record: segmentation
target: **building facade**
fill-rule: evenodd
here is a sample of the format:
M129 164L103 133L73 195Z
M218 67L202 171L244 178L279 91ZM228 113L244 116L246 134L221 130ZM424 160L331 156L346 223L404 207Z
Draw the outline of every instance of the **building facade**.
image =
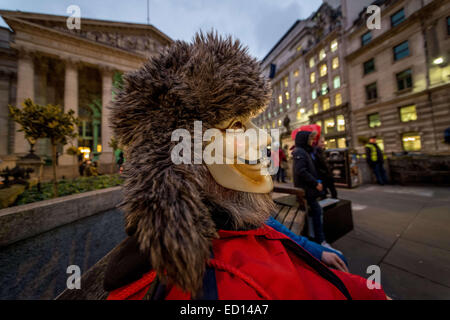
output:
M376 134L380 146L388 153L414 152L427 153L444 153L450 151L449 145L444 143L444 130L450 126L450 1L396 0L398 1L375 1L381 10L380 29L368 30L366 23L368 17L364 9L355 21L349 24L346 34L347 51L346 62L348 69L350 101L353 118L353 141L361 141ZM364 146L360 144L357 147L361 152Z
M0 11L0 14L11 29L0 29L0 157L3 161L2 166L13 165L15 159L28 153L29 145L22 133L17 132L18 127L8 118L8 104L20 106L25 99L30 98L38 104L60 104L66 110L73 109L82 122L79 131L79 140L72 142L90 157L99 160L100 164L110 164L113 160L112 150L109 146L111 130L108 124L108 105L113 98L113 88L120 84L122 74L139 68L147 59L172 42L170 38L151 25L147 25L88 19L81 19L81 28L72 30L67 27L67 17L41 14L7 11ZM73 159L64 153L68 146L60 147L58 163L60 167L73 166ZM37 154L50 158L49 142L41 138L36 145Z
M280 128L282 132L286 130L285 124L289 123L290 128L294 129L306 124L315 123L321 125L327 146L331 148L350 146L352 142L351 127L351 118L348 101L348 83L345 68L345 52L342 14L339 1L324 1L320 8L305 20L298 20L268 54L262 61L262 67L266 76L270 77L273 90L272 99L267 109L255 120L261 128ZM287 137L284 143L291 144L294 142Z

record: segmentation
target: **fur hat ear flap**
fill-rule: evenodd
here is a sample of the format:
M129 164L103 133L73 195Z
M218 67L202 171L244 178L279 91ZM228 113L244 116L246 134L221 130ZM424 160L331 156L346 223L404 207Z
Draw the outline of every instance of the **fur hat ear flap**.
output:
M212 238L216 237L216 229L209 212L203 201L201 192L205 177L204 166L200 165L172 165L170 154L171 148L170 144L149 152L148 144L141 144L132 148L125 164L125 170L126 184L124 188L124 199L122 207L128 213L126 217L127 231L134 234L140 245L140 249L149 256L152 267L162 279L176 285L187 292L195 294L201 287L207 260L210 256Z

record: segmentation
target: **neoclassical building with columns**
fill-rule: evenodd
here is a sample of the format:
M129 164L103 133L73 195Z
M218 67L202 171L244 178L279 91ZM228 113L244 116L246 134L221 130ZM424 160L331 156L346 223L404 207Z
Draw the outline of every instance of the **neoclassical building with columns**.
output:
M0 11L0 14L9 27L0 29L0 151L1 167L14 165L15 159L28 153L30 146L22 133L17 131L18 127L8 116L8 104L20 106L27 97L39 104L57 104L63 106L66 111L72 109L81 120L78 139L72 144L89 153L89 157L99 161L101 168L108 168L113 160L112 150L108 145L111 138L111 131L108 124L108 105L113 98L114 88L121 84L122 74L139 68L147 59L172 42L169 37L151 25L88 19L81 19L81 29L70 30L67 26L67 17L16 11ZM65 151L70 145L59 147L58 163L61 175L68 175L69 169L74 163L73 157L66 155ZM44 138L36 144L36 153L46 159L50 159L50 144Z

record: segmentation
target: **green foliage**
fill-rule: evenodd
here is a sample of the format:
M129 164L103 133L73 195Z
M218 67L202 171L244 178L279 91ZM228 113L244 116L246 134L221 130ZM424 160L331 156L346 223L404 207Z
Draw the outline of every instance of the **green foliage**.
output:
M60 180L58 183L58 196L64 196L82 193L84 192L107 188L121 185L123 183L123 179L117 174L115 175L106 175L91 177L82 177L71 180ZM21 194L14 205L19 205L50 199L52 198L52 183L41 183L41 190L39 193L37 186L35 186Z
M119 150L119 141L113 136L112 136L108 144L109 144L109 148L110 146L115 152L118 148Z
M67 154L72 156L76 156L80 154L80 151L74 146L72 146L68 148L66 152Z

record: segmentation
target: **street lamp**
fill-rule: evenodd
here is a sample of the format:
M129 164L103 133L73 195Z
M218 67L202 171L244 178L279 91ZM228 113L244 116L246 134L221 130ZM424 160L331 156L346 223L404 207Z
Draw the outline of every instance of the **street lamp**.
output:
M444 61L443 57L439 57L435 59L434 58L433 64L438 65L442 64Z

